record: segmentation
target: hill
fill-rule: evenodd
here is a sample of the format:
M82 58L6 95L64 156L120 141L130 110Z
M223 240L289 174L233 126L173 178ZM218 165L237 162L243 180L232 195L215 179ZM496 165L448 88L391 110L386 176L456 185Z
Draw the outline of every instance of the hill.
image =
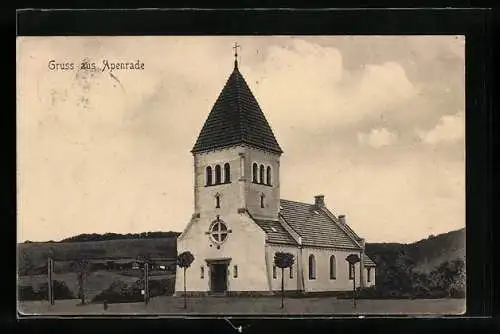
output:
M83 257L90 259L123 258L135 259L139 256L145 256L157 258L167 258L171 259L176 257L176 240L179 233L173 232L165 232L169 237L158 237L158 234L138 234L146 237L132 238L127 235L114 234L96 235L98 234L76 236L59 242L27 242L18 244L18 269L20 275L28 275L32 272L37 272L46 267L49 254L55 259L59 261L69 261Z
M378 266L383 268L386 263L394 263L399 260L411 263L413 270L417 272L428 273L435 269L444 262L459 259L465 260L465 229L460 229L435 236L432 235L425 239L410 244L392 243L366 243L366 252L375 262Z
M432 236L411 244L387 243L366 244L366 252L374 261L377 265L376 276L376 287L369 291L369 298L393 296L405 297L457 297L461 298L465 296L465 228L436 236Z
M156 232L149 232L135 233L121 234L115 233L95 234L97 233L89 234L82 234L61 240L61 242L87 242L96 241L119 240L144 239L174 238L176 238L181 233L171 231L165 232L158 231Z

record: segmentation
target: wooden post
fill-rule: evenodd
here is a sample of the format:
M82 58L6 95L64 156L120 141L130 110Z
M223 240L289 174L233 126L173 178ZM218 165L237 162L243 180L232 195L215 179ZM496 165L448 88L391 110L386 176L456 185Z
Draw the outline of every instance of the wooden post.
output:
M282 266L281 271L281 287L282 293L281 304L281 308L284 308L284 269Z
M48 277L47 275L48 281L48 299L49 303L51 306L54 305L55 301L53 287L53 260L50 256L48 259Z
M186 271L187 267L184 267L183 269L184 273L183 277L184 281L184 307L185 309L187 308L187 304L186 287Z
M144 301L146 305L149 303L149 267L147 262L145 260L144 265Z
M365 239L360 239L360 243L362 248L362 252L360 254L360 284L359 286L362 290L365 286L365 269L364 262L366 245L365 244Z
M356 300L355 291L356 293L355 286L355 282L356 276L355 278L356 274L355 276L356 271L355 268L355 264L352 264L353 278L353 306L356 307Z

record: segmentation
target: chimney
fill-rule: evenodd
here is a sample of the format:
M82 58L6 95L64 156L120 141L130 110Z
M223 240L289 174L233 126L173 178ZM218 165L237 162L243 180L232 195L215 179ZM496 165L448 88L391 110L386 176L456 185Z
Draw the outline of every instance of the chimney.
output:
M325 206L324 199L324 195L316 195L315 197L314 195L315 203L314 201L315 205L315 206L319 207L323 207Z
M345 225L346 223L345 215L343 214L341 215L339 215L338 218L341 224Z

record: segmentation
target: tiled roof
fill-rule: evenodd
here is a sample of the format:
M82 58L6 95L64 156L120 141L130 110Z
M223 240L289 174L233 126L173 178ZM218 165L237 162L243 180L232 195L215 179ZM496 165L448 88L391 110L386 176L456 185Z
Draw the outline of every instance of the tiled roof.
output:
M376 267L376 264L372 261L374 260L370 259L366 254L364 257L364 266L367 267Z
M323 208L324 211L330 218L331 219L338 223L338 226L342 229L353 239L359 241L361 238L346 224L341 222L341 220L334 216L327 208Z
M212 109L191 152L197 152L240 144L245 144L264 149L281 154L282 151L276 139L270 126L245 80L239 71L236 62L234 69L221 92Z
M278 221L255 220L258 225L265 231L268 236L268 242L273 243L283 244L296 245L296 241L292 237L283 227Z
M303 245L306 246L350 248L358 249L360 248L346 232L342 230L336 222L332 220L330 216L322 210L318 209L312 204L291 201L282 199L280 202L281 207L280 211L280 215L291 228L301 236Z

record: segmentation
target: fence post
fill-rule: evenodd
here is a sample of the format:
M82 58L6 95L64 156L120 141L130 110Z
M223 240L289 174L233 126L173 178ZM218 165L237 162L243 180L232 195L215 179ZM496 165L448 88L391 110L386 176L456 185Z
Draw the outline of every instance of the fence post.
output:
M149 303L149 267L147 262L145 260L144 265L144 301L146 305Z
M48 260L48 299L49 303L51 306L54 305L55 301L53 287L53 260L49 255Z
M355 282L356 278L356 271L355 264L352 264L353 269L353 306L356 307L356 286Z

